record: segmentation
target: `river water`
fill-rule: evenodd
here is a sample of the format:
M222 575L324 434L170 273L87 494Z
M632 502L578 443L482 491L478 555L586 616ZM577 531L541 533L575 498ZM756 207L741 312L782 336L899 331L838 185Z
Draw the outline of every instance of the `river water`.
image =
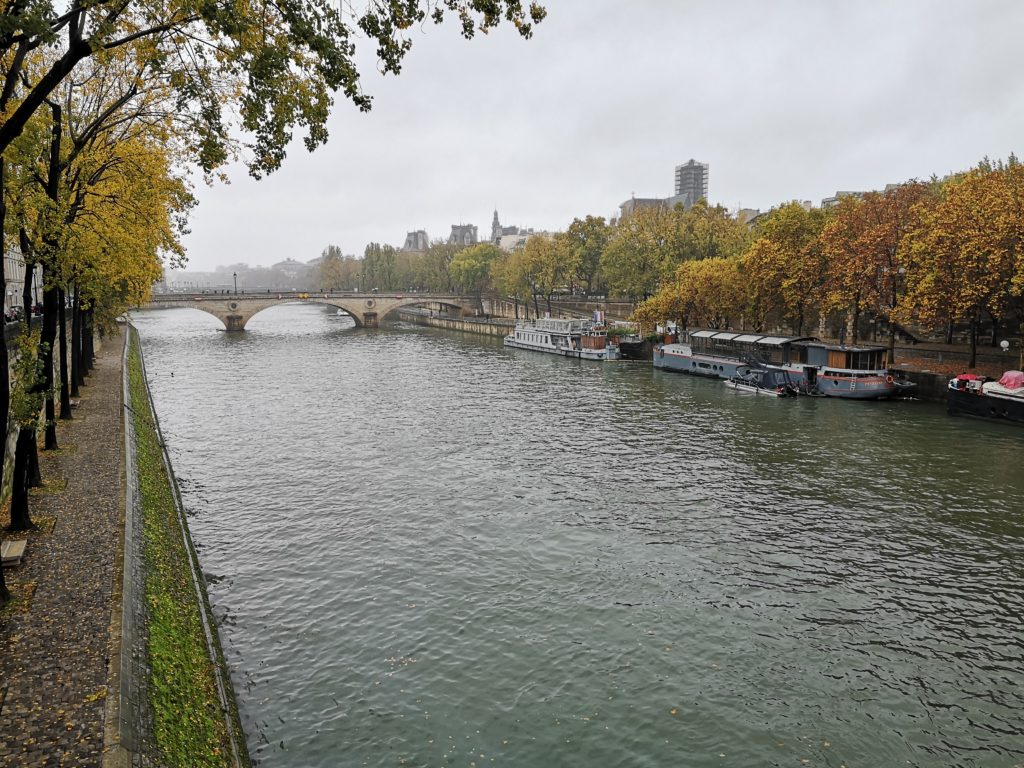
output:
M411 327L365 330L319 306L292 305L261 312L243 334L226 334L212 317L190 309L137 313L150 383L209 586L252 755L267 768L326 766L914 766L1014 767L1024 763L1024 429L950 418L934 403L849 403L827 399L772 400L740 395L715 382L654 370L646 363L591 363L501 347L500 340Z

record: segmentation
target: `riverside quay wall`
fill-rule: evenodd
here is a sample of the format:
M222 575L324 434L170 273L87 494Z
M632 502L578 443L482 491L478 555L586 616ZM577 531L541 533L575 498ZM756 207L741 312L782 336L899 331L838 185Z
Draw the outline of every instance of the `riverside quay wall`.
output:
M399 316L402 321L418 325L491 336L504 337L514 328L515 320L492 317L475 317L471 316L461 317L446 314L431 310L409 309L399 310Z

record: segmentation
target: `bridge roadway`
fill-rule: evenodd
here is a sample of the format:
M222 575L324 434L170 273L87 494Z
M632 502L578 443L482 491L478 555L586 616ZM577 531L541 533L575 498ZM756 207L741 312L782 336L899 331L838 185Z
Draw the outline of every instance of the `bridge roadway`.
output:
M197 309L213 315L221 320L227 331L242 331L253 316L267 308L283 304L306 303L326 304L342 310L353 318L357 326L377 327L380 320L395 310L409 306L436 306L450 311L454 309L470 314L477 310L477 297L454 294L444 294L409 292L400 293L316 292L272 292L265 293L174 293L153 295L149 302L140 305L139 309L157 309L186 308Z

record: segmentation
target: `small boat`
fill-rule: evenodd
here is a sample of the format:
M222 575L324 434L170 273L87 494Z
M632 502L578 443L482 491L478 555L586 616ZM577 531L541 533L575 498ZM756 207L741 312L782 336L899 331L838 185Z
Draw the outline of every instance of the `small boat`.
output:
M504 338L505 346L583 359L600 361L617 360L620 356L618 346L608 340L606 328L602 325L589 320L570 319L539 318L533 321L517 321L515 329Z
M799 393L799 389L791 380L785 369L766 366L752 369L745 373L732 376L724 381L725 386L739 392L776 397L796 397Z
M963 415L997 421L1005 421L1018 424L1024 424L1024 372L1013 370L1004 372L998 381L969 374L961 374L949 381L947 393L947 410L950 415Z

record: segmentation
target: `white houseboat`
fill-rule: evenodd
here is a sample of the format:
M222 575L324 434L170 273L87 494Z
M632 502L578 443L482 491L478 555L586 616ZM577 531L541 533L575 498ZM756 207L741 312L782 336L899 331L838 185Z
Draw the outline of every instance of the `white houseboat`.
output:
M590 360L617 360L620 356L618 346L609 341L605 327L589 320L541 318L531 321L519 321L513 331L504 338L504 346Z

